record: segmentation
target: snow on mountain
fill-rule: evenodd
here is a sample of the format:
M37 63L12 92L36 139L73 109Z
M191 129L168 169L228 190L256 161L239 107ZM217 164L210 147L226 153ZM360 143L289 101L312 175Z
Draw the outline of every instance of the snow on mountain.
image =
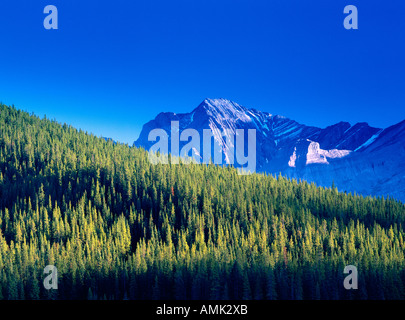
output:
M320 144L318 142L310 141L310 144L308 148L307 159L306 164L319 163L329 164L328 160L326 159L331 158L331 159L338 158L342 158L350 154L351 150L340 150L336 149L330 150L324 150L320 148Z
M256 171L274 174L281 173L291 178L304 179L325 186L331 186L333 182L341 191L354 192L365 195L390 195L405 202L405 186L402 182L405 177L405 121L386 129L374 128L365 123L358 123L353 126L346 122L341 122L322 129L301 124L285 117L245 107L226 99L206 99L190 113L178 114L167 112L161 113L153 120L145 124L138 139L134 142L134 146L143 147L147 150L156 142L148 140L149 131L158 128L167 131L170 141L171 121L178 121L180 131L190 128L196 130L203 137L203 129L209 129L213 136L210 153L214 158L216 149L222 151L223 162L229 161L230 152L235 149L235 140L232 138L238 134L237 129L244 129L245 141L244 150L235 150L241 156L247 155L247 130L256 128ZM192 149L189 155L201 158L205 146L201 140L200 150ZM181 148L189 141L180 141ZM235 166L239 165L235 160Z

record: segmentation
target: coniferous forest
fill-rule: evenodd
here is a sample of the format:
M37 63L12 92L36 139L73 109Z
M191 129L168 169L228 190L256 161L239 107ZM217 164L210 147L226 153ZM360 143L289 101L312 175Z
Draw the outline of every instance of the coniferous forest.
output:
M261 174L242 176L233 168L210 165L184 164L176 165L150 164L147 151L101 138L64 124L38 117L5 105L0 105L0 299L306 299L405 299L405 244L404 239L405 205L392 199L366 197L338 192L336 188L321 188L309 183ZM342 284L346 276L343 271L348 264L358 268L358 290L346 290ZM44 268L48 265L56 265L58 273L58 289L44 289Z

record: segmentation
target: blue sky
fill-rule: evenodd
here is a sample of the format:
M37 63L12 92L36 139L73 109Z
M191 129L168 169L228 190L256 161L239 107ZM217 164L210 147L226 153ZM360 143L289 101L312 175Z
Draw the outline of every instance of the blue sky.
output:
M342 121L356 122L365 121L374 126L385 127L405 119L405 1L339 0L330 1L320 0L203 0L140 1L16 0L1 0L0 7L0 101L41 116L47 116L93 133L131 144L138 136L143 124L162 111L189 112L205 98L227 98L249 107L286 116L305 124L323 127ZM343 28L343 8L348 4L357 5L359 12L359 30L347 30ZM51 4L57 6L59 13L59 30L47 30L43 27L44 7Z

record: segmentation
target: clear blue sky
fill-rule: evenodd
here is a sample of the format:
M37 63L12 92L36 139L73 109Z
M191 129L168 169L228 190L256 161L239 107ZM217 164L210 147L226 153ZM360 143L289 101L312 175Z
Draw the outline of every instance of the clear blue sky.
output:
M248 107L286 116L305 124L323 127L341 121L357 122L365 121L376 127L385 127L405 119L405 0L378 1L370 0L200 0L143 1L15 0L1 0L0 8L0 101L30 112L68 123L85 130L131 144L138 136L142 125L162 111L185 112L192 111L205 97L230 99ZM359 29L347 31L343 27L343 8L348 4L357 5L359 12ZM49 4L56 5L59 11L59 30L45 30L43 26L43 8Z

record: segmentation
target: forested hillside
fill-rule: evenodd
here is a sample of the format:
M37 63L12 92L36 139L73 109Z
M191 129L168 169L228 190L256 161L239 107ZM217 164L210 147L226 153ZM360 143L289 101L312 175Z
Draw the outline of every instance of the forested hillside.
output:
M402 203L388 199L365 198L309 184L258 174L239 176L236 170L212 165L151 165L146 151L109 141L56 122L34 116L11 107L0 105L0 299L405 299L405 248L404 237L405 207ZM345 265L356 265L359 273L359 289L348 291L343 286ZM55 265L58 270L58 290L44 290L43 283L45 265Z

